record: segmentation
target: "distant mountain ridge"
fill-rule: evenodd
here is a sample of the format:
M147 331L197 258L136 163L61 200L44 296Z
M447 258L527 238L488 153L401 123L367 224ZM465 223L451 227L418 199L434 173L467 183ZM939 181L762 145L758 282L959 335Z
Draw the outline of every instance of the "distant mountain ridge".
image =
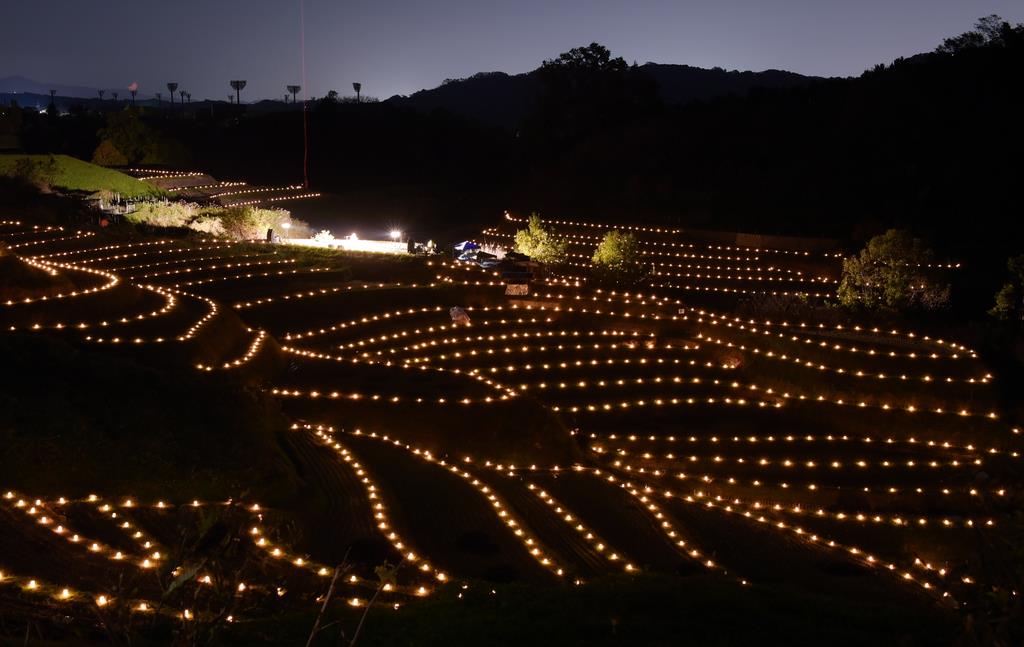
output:
M525 73L513 75L502 72L479 73L463 79L447 80L436 88L421 90L408 96L395 95L387 100L392 103L411 107L423 111L444 110L465 117L511 129L517 127L532 108L540 90L538 69ZM785 88L808 84L821 78L773 69L759 72L747 71L728 71L721 68L707 69L685 65L646 63L638 67L657 83L662 100L668 105L684 105L694 101L707 100L732 94L743 96L756 88Z
M462 79L449 79L436 88L420 90L408 96L397 95L386 100L392 104L406 106L425 112L441 110L489 124L515 130L532 109L541 88L538 70L525 73L484 72ZM755 88L785 88L807 84L821 78L772 69L759 72L701 68L676 64L646 63L638 67L658 84L661 99L668 105L678 105L730 95L744 96ZM23 76L16 75L0 79L0 95L4 95L5 102L13 98L26 105L47 106L50 100L49 90L57 90L58 106L63 107L78 103L95 107L109 105L98 100L98 88L38 82ZM128 89L106 89L106 101L112 101L112 91L118 91L121 101L129 99ZM139 93L137 100L140 105L155 105L155 95ZM278 103L276 99L264 99L250 105ZM85 99L83 103L68 99Z
M35 94L49 96L50 90L55 90L60 97L97 98L98 88L79 86L73 86L56 83L49 83L39 82L20 75L15 75L0 79L0 93L13 94ZM123 92L127 96L128 92L126 88Z

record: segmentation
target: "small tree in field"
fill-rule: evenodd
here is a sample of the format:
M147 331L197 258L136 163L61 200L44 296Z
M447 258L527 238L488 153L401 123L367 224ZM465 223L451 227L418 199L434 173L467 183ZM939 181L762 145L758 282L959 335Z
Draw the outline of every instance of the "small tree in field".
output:
M929 275L928 266L932 258L932 253L921 240L913 237L906 231L892 229L883 234L872 238L859 255L844 259L842 279L838 292L839 302L848 307L860 307L877 310L902 310L917 307L936 310L949 304L949 286L939 282Z
M568 248L568 241L559 239L551 232L543 228L540 218L536 214L532 214L529 219L527 229L517 231L515 238L515 250L543 263L558 263L564 259Z
M1010 276L1009 281L1005 283L995 296L995 306L989 310L989 314L1001 320L1023 322L1024 318L1024 254L1008 259L1007 266Z
M629 282L635 282L646 276L647 272L642 260L642 245L633 234L613 230L607 232L591 258L595 274L600 278Z

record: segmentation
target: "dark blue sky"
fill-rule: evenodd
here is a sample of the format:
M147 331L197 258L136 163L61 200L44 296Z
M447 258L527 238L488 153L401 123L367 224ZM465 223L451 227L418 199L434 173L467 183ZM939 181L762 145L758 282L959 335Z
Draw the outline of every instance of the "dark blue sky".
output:
M1024 21L1024 3L1019 0L527 0L375 0L359 3L336 0L305 0L307 92L319 97L331 88L350 95L352 81L361 81L364 94L384 98L438 85L444 79L485 71L523 72L569 48L598 40L626 59L753 70L776 68L817 75L856 75L875 63L932 49L945 37L967 30L979 16L995 13L1014 23ZM149 94L176 80L196 98L227 98L229 78L249 80L242 100L284 96L284 85L300 82L299 0L3 0L4 29L0 42L0 77L19 74L44 82L118 89L138 80L141 94Z

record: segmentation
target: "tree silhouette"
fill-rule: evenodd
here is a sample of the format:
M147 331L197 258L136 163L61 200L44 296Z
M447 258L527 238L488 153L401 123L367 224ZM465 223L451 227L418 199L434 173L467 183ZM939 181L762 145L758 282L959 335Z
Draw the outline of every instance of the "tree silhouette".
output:
M1015 36L1019 36L1013 26L996 14L980 18L975 24L975 29L954 37L945 39L941 45L935 49L937 53L952 54L965 50L986 47L999 47L1006 46Z
M288 85L286 88L288 92L292 95L292 100L294 104L296 102L296 98L297 92L301 90L301 86L297 85Z
M98 90L97 92L98 92L99 99L101 102L104 98L105 92L104 90Z
M160 102L161 104L162 98L162 93L160 92L156 92L155 95L159 105Z
M573 48L553 59L543 61L539 73L541 89L536 112L528 123L528 131L540 139L555 144L576 140L589 134L607 129L653 111L659 103L656 83L637 68L630 68L622 57L613 57L607 47L592 42L589 46Z
M132 102L133 107L135 104L136 97L137 93L137 89L131 89L128 91L130 91Z
M114 102L115 101L116 102L117 101L119 96L119 92L115 91L112 91L111 94Z
M240 91L245 88L246 84L246 80L230 80L230 86L235 90L236 96L236 103L240 105Z
M101 143L108 140L115 150L124 156L131 165L141 162L152 148L157 139L156 134L142 122L135 110L109 111L106 118L106 126L98 132Z
M190 92L186 92L185 96L186 96L187 101L190 105L191 101L191 94Z
M170 96L170 100L173 108L174 100L174 93L177 89L179 84L175 82L168 82L166 86L169 92Z
M184 90L180 90L179 92L179 96L181 100L180 104L184 104L186 95L188 93Z
M356 103L360 103L361 91L361 83L355 81L352 85L356 93Z
M612 58L609 49L595 42L585 47L577 47L561 54L557 58L543 61L542 68L547 68L581 70L591 72L624 72L628 66L622 57Z

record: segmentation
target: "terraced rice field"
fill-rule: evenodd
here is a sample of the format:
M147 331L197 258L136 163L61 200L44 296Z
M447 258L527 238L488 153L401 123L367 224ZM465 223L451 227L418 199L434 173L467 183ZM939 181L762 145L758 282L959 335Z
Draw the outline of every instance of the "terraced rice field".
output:
M276 203L320 197L319 193L306 190L302 185L262 186L250 185L243 181L218 180L205 173L197 171L176 171L148 168L132 168L124 170L127 175L145 181L166 191L173 196L218 204L225 207L257 205L272 206Z
M851 322L767 318L743 314L754 297L827 298L837 288L839 253L723 245L684 231L626 224L644 243L654 269L652 284L628 290L600 290L588 285L588 260L607 225L550 221L545 223L572 243L569 267L534 284L529 296L509 297L495 273L444 260L424 260L417 280L368 283L329 264L297 259L286 248L170 239L112 241L93 233L10 222L0 224L0 237L25 265L55 281L0 304L0 320L7 331L59 334L72 341L248 382L276 399L294 423L288 440L292 457L323 505L302 514L318 520L330 541L297 547L276 538L274 528L295 511L262 509L256 501L230 502L237 513L253 516L251 548L275 565L292 596L310 603L345 551L357 565L343 594L356 606L366 604L376 586L371 569L385 559L400 564L399 580L375 604L401 605L456 582L490 580L582 587L601 575L648 573L722 578L739 588L783 585L847 596L893 596L951 607L1003 583L976 557L1009 516L1020 456L1020 430L1004 423L991 390L995 378L970 347L922 331L881 329ZM1 564L1 582L76 604L126 604L151 613L155 591L139 590L131 600L103 587L102 570L111 560L151 569L177 524L189 524L188 510L225 503L175 500L171 483L165 501L90 498L88 493L8 492L2 496L3 542L17 555L39 542L33 559ZM512 217L484 231L481 240L506 243L520 223ZM472 323L455 326L447 311L455 304L466 308ZM283 586L251 581L251 588Z

